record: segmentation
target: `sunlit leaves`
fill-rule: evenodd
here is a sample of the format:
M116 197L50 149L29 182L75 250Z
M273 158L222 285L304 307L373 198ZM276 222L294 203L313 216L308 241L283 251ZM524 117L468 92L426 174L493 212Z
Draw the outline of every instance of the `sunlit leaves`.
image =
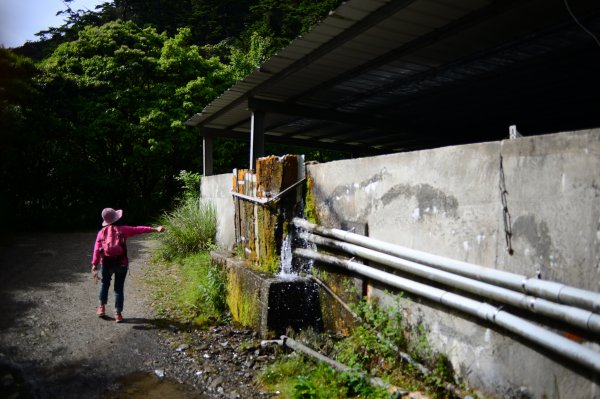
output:
M173 178L180 169L199 169L201 140L183 123L192 113L200 109L231 84L231 72L216 58L205 59L197 46L189 43L190 29L182 29L173 37L157 33L154 28L141 28L132 22L114 21L101 26L87 26L79 32L77 39L60 45L40 65L42 74L36 79L50 108L49 114L58 124L44 128L46 154L36 154L52 165L52 179L61 182L62 190L42 192L39 196L50 196L55 204L62 203L68 193L70 206L80 213L108 206L130 207L129 215L134 218L137 211L142 212L164 206L177 188ZM69 190L67 185L77 185L77 190Z

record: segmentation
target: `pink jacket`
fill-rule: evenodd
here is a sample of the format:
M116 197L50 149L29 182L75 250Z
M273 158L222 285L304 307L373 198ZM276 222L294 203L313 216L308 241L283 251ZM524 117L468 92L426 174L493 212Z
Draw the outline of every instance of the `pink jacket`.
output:
M156 231L154 228L146 226L118 226L118 227L123 235L123 238L125 242L128 237L155 232ZM96 239L93 250L92 265L96 266L102 263L103 259L103 255L101 249L102 228L98 233ZM126 255L123 259L123 264L128 265L128 259Z

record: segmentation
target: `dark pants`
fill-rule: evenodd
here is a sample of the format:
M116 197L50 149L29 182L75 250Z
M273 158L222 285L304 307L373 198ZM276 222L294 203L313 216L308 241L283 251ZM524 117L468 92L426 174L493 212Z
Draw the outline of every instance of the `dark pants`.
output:
M128 269L128 266L122 265L118 262L107 260L101 265L100 271L101 273L101 284L99 296L101 304L106 304L108 301L108 293L110 286L112 276L114 273L115 279L114 285L115 299L115 310L118 312L122 312L124 303L124 284Z

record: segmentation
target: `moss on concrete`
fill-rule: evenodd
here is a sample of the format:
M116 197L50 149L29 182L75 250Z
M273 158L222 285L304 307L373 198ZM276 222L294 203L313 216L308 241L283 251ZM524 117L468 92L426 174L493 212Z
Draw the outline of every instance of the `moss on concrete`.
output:
M258 239L258 258L255 264L255 268L260 271L270 273L278 273L280 265L280 259L278 253L278 249L281 245L281 239L278 235L277 229L278 221L278 211L269 207L257 207L256 227Z
M319 221L317 211L317 207L315 199L313 193L313 187L314 183L311 177L307 177L306 182L306 192L304 202L304 218L308 221L315 224L319 224Z
M355 286L358 281L350 276L339 272L326 265L317 265L311 270L314 275L347 304L358 303L362 297L362 287ZM324 326L326 330L335 331L344 335L349 334L350 330L355 326L357 321L337 300L324 290L320 290L320 304L323 321Z
M254 328L260 324L260 291L255 289L251 290L244 287L244 282L240 275L233 270L229 270L227 281L227 304L231 312L233 319L244 326Z

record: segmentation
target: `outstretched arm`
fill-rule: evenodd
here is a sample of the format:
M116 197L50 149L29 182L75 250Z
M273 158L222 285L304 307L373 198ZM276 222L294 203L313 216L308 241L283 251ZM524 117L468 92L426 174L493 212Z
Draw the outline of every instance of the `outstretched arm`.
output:
M150 233L155 232L162 232L165 230L164 226L153 227L147 226L119 226L125 238L137 235Z

